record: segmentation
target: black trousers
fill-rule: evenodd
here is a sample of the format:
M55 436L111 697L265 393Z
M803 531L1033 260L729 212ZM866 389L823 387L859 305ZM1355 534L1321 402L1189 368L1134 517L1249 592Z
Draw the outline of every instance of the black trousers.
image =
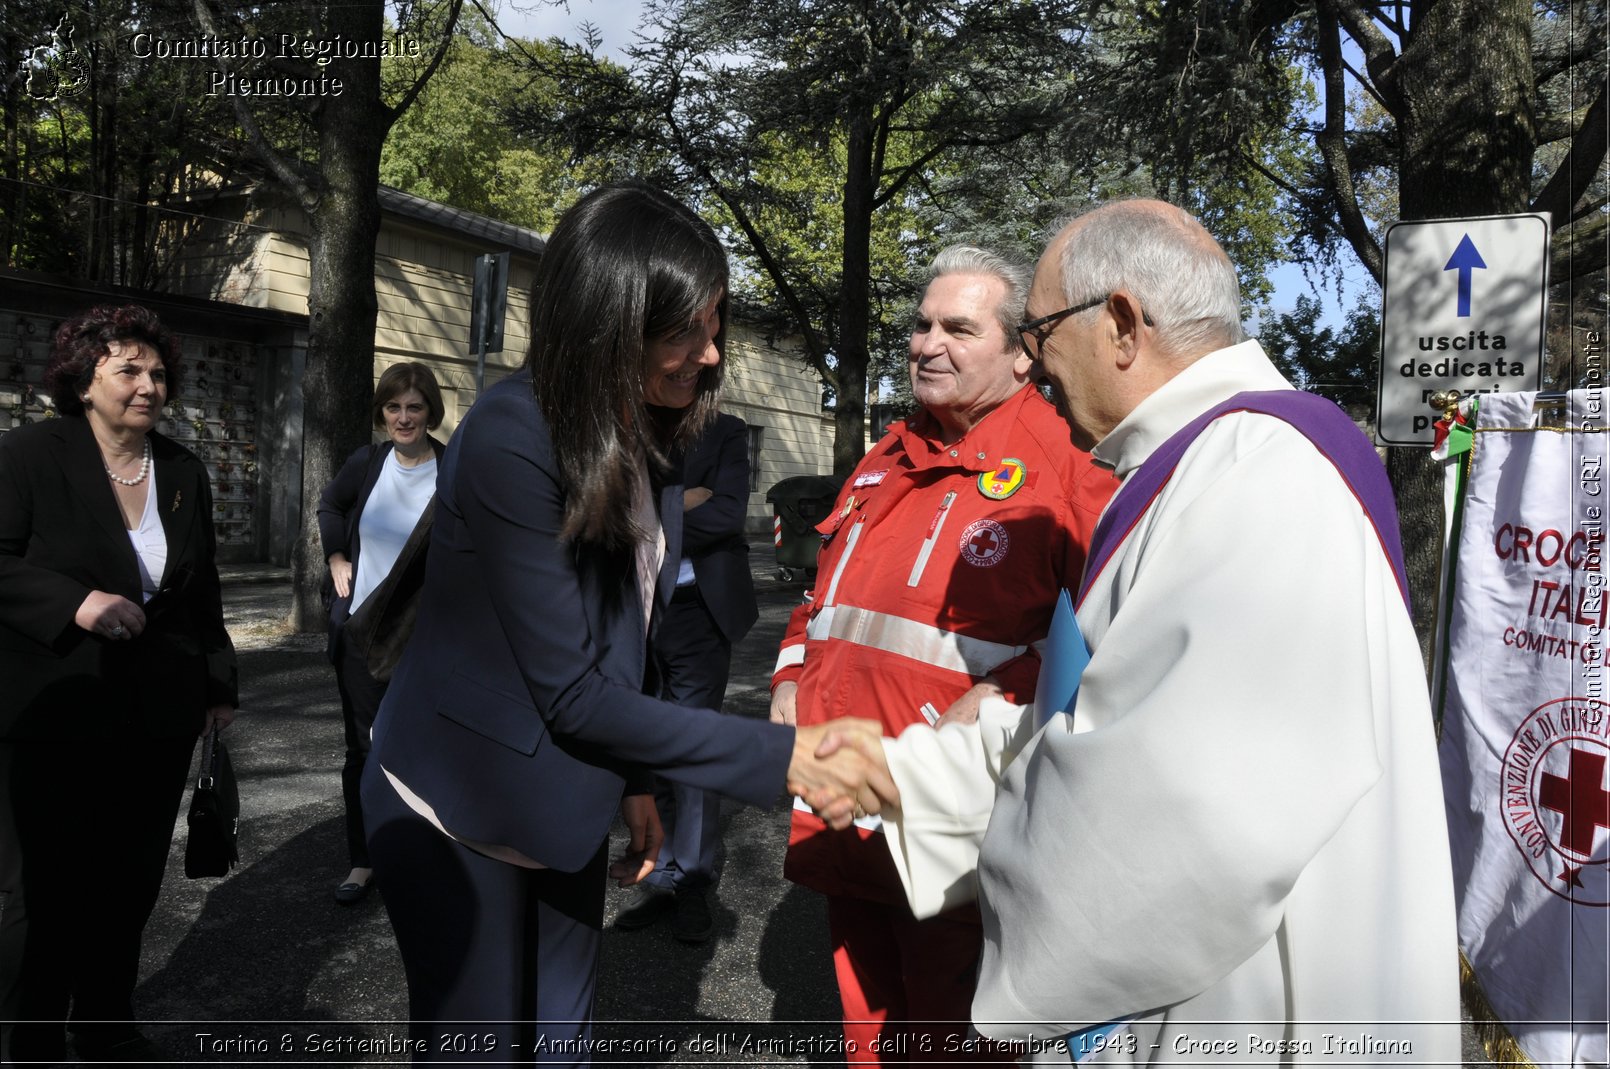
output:
M370 868L361 795L361 782L371 744L370 735L378 709L387 689L387 683L376 680L369 674L364 657L358 654L346 637L346 625L342 624L334 639L334 655L338 690L341 700L346 751L342 774L346 837L351 868Z
M662 683L660 696L681 706L721 709L729 677L731 648L698 593L698 585L679 587L655 636L653 652ZM719 826L721 795L656 777L655 798L665 837L654 871L643 882L662 890L711 888L717 883L725 854Z
M405 804L376 762L365 773L363 798L377 883L396 935L409 989L410 1038L426 1045L414 1062L484 1062L492 1064L590 1065L588 1052L604 900L607 842L578 873L526 868L487 858L447 836Z
M142 932L157 900L196 739L136 739L100 744L11 743L9 789L0 823L13 822L21 857L21 890L27 909L15 1005L21 1022L12 1030L10 1056L18 1060L60 1058L67 1020L81 1037L103 1039L127 1033L134 1018L131 996L137 982Z

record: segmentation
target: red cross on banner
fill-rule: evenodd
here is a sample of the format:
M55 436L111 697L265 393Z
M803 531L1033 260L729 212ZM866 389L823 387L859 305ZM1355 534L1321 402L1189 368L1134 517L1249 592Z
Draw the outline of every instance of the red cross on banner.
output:
M1610 793L1604 786L1605 754L1574 748L1570 752L1567 777L1561 777L1546 773L1542 774L1538 797L1539 805L1565 816L1560 843L1567 851L1584 857L1592 854L1597 828L1610 828Z

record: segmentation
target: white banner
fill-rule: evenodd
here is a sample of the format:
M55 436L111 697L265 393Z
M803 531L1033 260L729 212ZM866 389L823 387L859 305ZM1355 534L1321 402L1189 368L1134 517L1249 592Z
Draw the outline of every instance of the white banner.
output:
M1484 395L1479 403L1456 524L1447 638L1441 751L1462 945L1496 1016L1537 1065L1606 1066L1610 988L1610 694L1606 694L1606 524L1610 519L1610 470L1606 470L1606 390L1568 393L1564 404L1534 412L1535 393Z

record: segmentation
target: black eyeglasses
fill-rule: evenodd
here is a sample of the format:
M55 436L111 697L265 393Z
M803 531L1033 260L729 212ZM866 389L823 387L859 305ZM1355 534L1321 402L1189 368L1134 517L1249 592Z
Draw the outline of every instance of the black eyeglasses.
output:
M1103 304L1110 299L1111 294L1107 294L1082 303L1018 324L1016 330L1022 337L1026 348L1035 359L1039 358L1040 348L1049 332L1041 329L1068 316L1080 313ZM1148 328L1155 326L1148 313L1142 308L1143 321Z

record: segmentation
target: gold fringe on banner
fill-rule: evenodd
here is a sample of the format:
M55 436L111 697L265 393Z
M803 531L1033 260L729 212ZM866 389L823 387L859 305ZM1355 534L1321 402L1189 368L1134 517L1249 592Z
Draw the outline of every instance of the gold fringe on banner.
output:
M1462 951L1460 957L1460 973L1462 1001L1471 1014L1475 1034L1490 1061L1498 1065L1516 1066L1520 1069L1536 1069L1535 1064L1524 1052L1490 1005L1468 960Z

